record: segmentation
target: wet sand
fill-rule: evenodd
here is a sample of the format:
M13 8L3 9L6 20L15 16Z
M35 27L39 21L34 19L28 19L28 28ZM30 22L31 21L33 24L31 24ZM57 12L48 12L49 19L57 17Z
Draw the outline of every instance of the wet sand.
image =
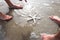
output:
M10 11L10 15L13 15L13 19L8 22L4 21L1 21L1 25L3 25L3 30L2 28L3 31L1 32L4 33L4 36L3 38L5 38L5 40L29 40L30 34L32 32L34 32L38 35L40 35L40 33L50 33L48 34L56 33L57 32L59 28L57 24L48 18L48 17L52 15L56 15L60 17L60 16L59 12L60 13L59 9L60 11L59 6L60 8L60 3L58 3L58 1L55 0L55 3L50 4L52 3L48 0L49 1L45 0L46 1L42 0L43 1L39 0L30 0L32 1L29 0L29 1L33 6L32 7L34 8L32 12L31 13L35 13L35 12L41 15L42 16L43 16L40 20L36 20L36 22L37 23L33 24L33 21L31 21L27 22L25 18L24 20L25 17L22 17L20 14L20 16L16 14L21 13L19 14L24 13L30 14L30 12L28 12L27 9L21 9L20 8L20 13L18 9L14 9L18 11L18 13L15 13L15 11L13 9L11 13ZM25 11L23 10L27 10ZM42 4L41 5L41 3L42 3ZM28 7L29 9L29 6ZM39 16L39 15L38 14L38 16ZM57 2L57 3L56 3L56 2ZM2 35L3 35L3 34L2 34Z

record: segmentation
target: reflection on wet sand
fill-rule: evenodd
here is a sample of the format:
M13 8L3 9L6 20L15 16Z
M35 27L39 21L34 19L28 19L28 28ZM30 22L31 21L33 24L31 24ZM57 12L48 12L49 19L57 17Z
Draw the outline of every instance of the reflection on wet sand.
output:
M6 28L6 39L9 40L28 40L31 32L33 31L31 26L27 26L27 25L23 27L21 26L16 25L14 21L12 20L11 22L7 23Z

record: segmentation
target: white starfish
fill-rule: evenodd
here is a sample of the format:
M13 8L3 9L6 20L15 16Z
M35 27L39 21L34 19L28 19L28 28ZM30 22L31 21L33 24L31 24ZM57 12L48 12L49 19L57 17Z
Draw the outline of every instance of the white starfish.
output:
M37 17L37 14L33 15L28 15L28 18L26 18L28 22L29 21L33 20L33 23L36 23L36 19L39 20L41 19L41 17Z

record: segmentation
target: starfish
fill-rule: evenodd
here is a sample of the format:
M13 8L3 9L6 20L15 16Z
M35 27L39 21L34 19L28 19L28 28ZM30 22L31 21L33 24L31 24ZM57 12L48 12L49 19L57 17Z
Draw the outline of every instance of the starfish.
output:
M33 20L33 24L36 23L36 20L40 20L41 18L42 17L38 17L37 14L33 15L30 14L30 16L29 14L27 19L26 17L27 21L29 21Z

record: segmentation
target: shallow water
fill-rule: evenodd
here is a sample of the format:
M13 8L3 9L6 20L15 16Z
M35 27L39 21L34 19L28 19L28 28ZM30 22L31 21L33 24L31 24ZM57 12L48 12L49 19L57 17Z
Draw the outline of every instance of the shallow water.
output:
M35 32L37 35L40 35L40 33L49 33L49 34L56 33L58 28L58 25L55 23L48 18L49 16L51 16L51 15L57 15L57 16L60 16L59 12L60 13L60 8L59 7L60 7L60 0L27 0L27 3L24 2L22 5L25 7L23 9L16 9L11 12L10 12L11 15L13 15L13 19L10 21L9 22L3 22L4 23L4 28L6 29L4 31L5 31L5 40L29 40L30 34L31 32ZM39 17L39 19L36 18L35 21L34 20L30 20L30 18L33 18L34 19L34 15L37 14L37 16L36 17ZM19 4L19 2L16 3L16 4ZM17 0L14 1L17 1ZM39 20L39 19L41 19ZM13 0L12 0L13 1ZM15 2L14 2L15 3ZM22 3L22 2L21 2ZM29 20L29 21L28 20Z

